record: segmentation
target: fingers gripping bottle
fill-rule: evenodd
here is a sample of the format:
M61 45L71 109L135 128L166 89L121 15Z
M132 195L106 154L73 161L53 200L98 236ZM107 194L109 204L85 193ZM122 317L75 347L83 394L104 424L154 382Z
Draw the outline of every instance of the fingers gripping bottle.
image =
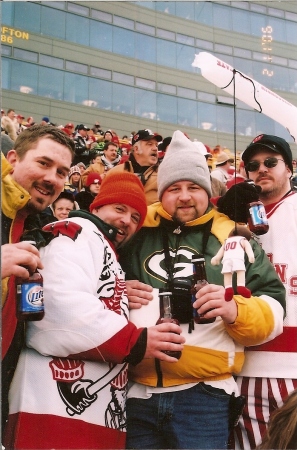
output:
M192 303L194 303L196 299L196 294L203 286L208 285L206 272L205 267L205 259L203 255L199 254L192 256L193 272L193 282L191 291L192 295ZM215 316L214 318L206 319L203 315L199 315L197 309L194 309L193 314L195 323L200 324L205 324L212 323L216 320Z
M179 325L179 321L176 319L172 318L171 304L172 292L171 292L164 288L159 288L159 293L160 317L157 322L157 324L168 323L173 323ZM168 355L177 359L180 359L181 355L181 351L174 351L164 350L164 353Z
M264 205L260 200L249 203L247 206L248 212L248 224L250 231L256 235L266 234L269 230L269 226ZM252 180L247 181L250 185L256 186ZM259 189L259 185L257 188Z
M43 278L41 274L37 270L26 279L20 278L16 278L16 289L17 299L16 316L19 321L37 321L41 320L44 316L44 308L43 285ZM37 244L33 241L29 241L33 245Z

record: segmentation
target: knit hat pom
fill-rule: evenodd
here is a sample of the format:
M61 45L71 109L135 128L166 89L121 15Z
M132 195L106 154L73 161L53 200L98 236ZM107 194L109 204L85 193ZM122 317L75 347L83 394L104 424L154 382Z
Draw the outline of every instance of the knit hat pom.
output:
M207 193L210 198L212 196L211 189L210 174L205 157L202 155L193 142L188 139L181 131L177 130L174 133L170 144L167 149L165 156L158 169L158 193L160 201L164 192L170 185L171 185L179 181L190 181L202 187Z
M109 204L118 203L127 205L137 210L140 215L140 221L136 230L140 229L146 217L147 209L146 199L143 186L138 177L134 174L125 172L123 173L109 173L102 182L99 194L96 197L90 207L90 211L97 207Z

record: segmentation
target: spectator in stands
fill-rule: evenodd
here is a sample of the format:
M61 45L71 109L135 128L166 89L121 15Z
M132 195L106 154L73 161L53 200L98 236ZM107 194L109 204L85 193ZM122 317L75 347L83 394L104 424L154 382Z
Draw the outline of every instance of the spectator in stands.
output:
M39 215L39 221L38 225L40 229L41 228L49 223L54 222L58 220L63 220L67 218L70 211L80 209L74 197L70 192L62 191L56 200L43 211Z
M112 141L113 136L112 131L113 130L108 129L110 130L105 131L103 137L104 135L104 141Z
M212 177L217 179L223 183L226 183L231 177L228 171L233 163L234 163L234 159L229 156L226 152L222 152L218 154L216 161L216 167L211 173Z
M2 116L1 121L1 126L8 136L14 141L15 141L17 137L15 123L15 113L14 109L8 109L7 114L7 115Z
M69 122L70 123L68 123L63 127L63 131L71 137L73 136L74 132L74 124Z
M122 164L127 161L128 161L129 157L129 149L128 151L127 147L123 147L122 149L122 153L120 161L120 164Z
M85 182L89 173L95 172L101 176L102 181L105 176L106 172L114 167L120 163L120 157L117 152L118 148L116 144L109 141L104 144L103 150L103 155L101 156L97 155L94 160L94 163L89 165L89 167L83 172L82 177L82 184L84 185Z
M101 124L100 126L99 122L95 122L95 123L92 128L92 131L93 129L95 135L103 135L104 133L102 129L101 128Z
M257 450L282 449L282 450L291 449L297 449L297 389L295 389L285 400L282 406L273 412L270 418L265 436L261 444L257 448Z
M167 148L169 145L172 139L172 137L165 137L162 142L158 144L158 157L160 163L163 159L165 155Z
M234 174L233 175L226 183L226 188L228 189L235 184L240 183L246 180L247 178L243 161L240 161L238 170L235 170ZM225 193L221 194L219 195L225 195L223 194Z
M105 144L105 142L103 138L103 135L99 135L99 137L94 135L95 141L92 143L91 144L90 149L91 159L94 159L97 155L102 156L103 152L103 148ZM90 162L93 163L93 161Z
M62 220L66 219L69 215L70 211L71 211L78 208L75 207L75 199L73 195L64 191L59 196L53 203L52 205L53 215L56 220Z
M14 141L7 135L5 134L1 134L1 152L4 154L5 158L9 150L13 149L14 145Z
M210 176L211 184L212 197L219 197L225 194L227 189L225 183L222 182L217 179L212 177L212 173ZM206 147L203 143L196 140L193 143L201 155L202 154L205 158L207 162L212 155L208 151Z
M87 134L90 129L83 124L79 124L77 128L77 133L74 139L75 147L75 157L73 163L73 165L75 165L79 162L83 162L86 166L88 166L90 162L90 150L88 149L87 142Z
M148 206L158 200L157 185L158 157L158 143L162 141L162 136L147 129L140 130L133 136L132 143L132 149L129 156L129 160L111 169L109 173L120 173L124 171L134 173L138 176L144 187L145 194Z
M94 172L89 174L86 181L84 190L83 190L76 195L75 200L78 204L80 209L86 210L89 211L89 208L94 199L99 192L100 191L101 179L99 174Z
M16 127L16 134L18 135L23 131L27 128L26 127L23 123L24 119L24 116L20 114L16 116L16 122L17 120Z
M46 116L45 116L41 119L41 123L39 124L44 125L50 125L50 119Z
M128 156L132 147L130 140L129 140L127 135L124 135L121 140L120 143L122 154L122 158L120 162L120 163L125 162L128 158Z
M76 164L80 169L80 170L81 176L82 174L86 169L86 167L84 163L80 162Z
M67 182L66 182L64 187L64 191L71 193L74 196L80 192L82 185L81 180L81 176L80 167L76 165L71 167L69 173L68 177L69 177Z
M31 126L35 124L34 118L30 116L31 117L28 117L26 121L27 125L27 127Z

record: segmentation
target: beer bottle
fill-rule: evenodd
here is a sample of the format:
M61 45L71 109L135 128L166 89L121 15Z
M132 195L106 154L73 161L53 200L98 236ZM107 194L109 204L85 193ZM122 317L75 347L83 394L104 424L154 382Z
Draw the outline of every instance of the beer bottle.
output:
M36 270L34 273L29 275L27 279L20 278L16 278L16 289L17 299L16 316L19 321L39 321L44 317L43 278L36 268ZM36 241L29 241L31 244L36 246Z
M157 324L168 323L173 323L179 325L179 321L178 320L173 318L172 315L171 306L171 302L172 292L171 292L164 288L159 288L159 293L160 317L157 322ZM168 355L177 359L180 359L181 355L181 351L176 351L164 350L163 352Z
M264 205L261 201L256 201L248 204L248 213L249 211L248 220L248 224L250 231L256 235L261 235L267 233L269 226Z
M207 279L205 267L205 257L201 254L193 255L191 260L193 265L193 282L191 291L192 297L192 303L196 302L196 293L204 286L208 284ZM195 323L200 324L205 324L212 323L216 320L215 316L214 318L207 319L202 315L198 313L197 309L193 308L193 314Z
M247 205L248 211L248 224L250 231L256 235L261 235L267 233L269 229L268 219L267 218L265 208L262 202L259 200L250 203ZM254 182L251 180L247 180L246 182L254 186L258 191L262 189L258 186L256 187Z

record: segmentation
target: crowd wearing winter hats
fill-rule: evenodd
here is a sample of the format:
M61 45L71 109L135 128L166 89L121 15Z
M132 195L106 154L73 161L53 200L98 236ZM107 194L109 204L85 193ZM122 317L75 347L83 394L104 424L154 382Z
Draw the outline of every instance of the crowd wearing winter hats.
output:
M245 179L244 167L250 156L254 154L260 146L265 146L269 149L280 153L294 175L296 175L296 161L292 159L292 154L289 144L283 139L276 136L262 135L256 137L242 154L242 161L239 153L235 156L225 147L218 144L213 149L196 139L192 140L186 133L178 130L171 136L163 137L158 133L147 128L131 132L120 139L115 130L110 127L105 131L101 130L101 125L96 121L93 127L81 122L77 125L70 121L63 125L59 125L58 127L75 140L76 133L82 132L81 140L86 146L83 152L80 152L69 172L69 179L64 188L77 195L81 190L88 189L94 182L100 184L106 173L93 174L87 181L83 173L89 170L89 166L93 164L98 156L104 158L104 146L109 142L113 142L117 147L117 157L113 166L134 162L134 170L142 172L133 159L135 152L135 147L139 141L148 141L153 139L157 141L157 150L158 166L155 179L154 198L147 200L147 204L155 201L163 194L165 187L177 176L181 179L185 177L200 184L207 192L209 196L219 196L225 193L224 189L228 189L236 183L241 182ZM18 128L21 130L35 123L33 117L25 118L24 114L16 114L13 109L8 111L14 121L22 122L23 128ZM13 146L13 141L3 129L4 136L2 142L2 149L6 154ZM57 126L52 123L49 115L44 115L41 119L41 123L45 126ZM79 161L79 155L88 153L89 161ZM75 175L82 175L78 185ZM6 117L5 111L1 110L2 119ZM211 172L211 180L209 185L209 172ZM148 184L144 191L148 191ZM108 166L106 170L113 169ZM157 180L157 171L159 175ZM71 182L75 179L75 183Z

